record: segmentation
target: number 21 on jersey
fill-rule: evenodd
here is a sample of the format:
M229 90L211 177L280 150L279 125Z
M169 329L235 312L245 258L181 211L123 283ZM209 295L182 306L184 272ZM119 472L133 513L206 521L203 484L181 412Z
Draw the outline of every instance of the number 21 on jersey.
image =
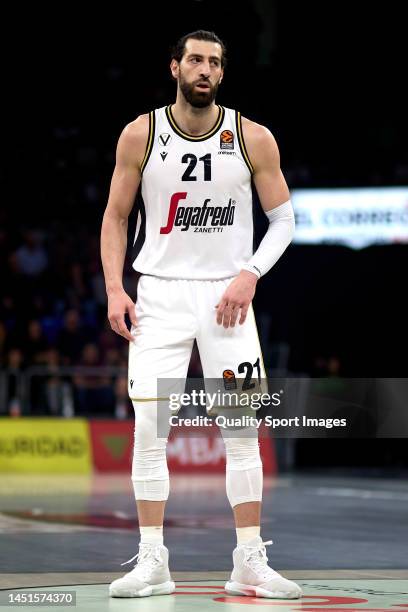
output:
M196 174L193 174L197 165L198 161L203 162L203 175L204 181L211 181L211 154L209 153L199 158L195 154L187 153L182 156L181 162L188 165L186 169L182 176L182 181L197 181L197 178ZM197 170L199 173L200 171L198 168Z

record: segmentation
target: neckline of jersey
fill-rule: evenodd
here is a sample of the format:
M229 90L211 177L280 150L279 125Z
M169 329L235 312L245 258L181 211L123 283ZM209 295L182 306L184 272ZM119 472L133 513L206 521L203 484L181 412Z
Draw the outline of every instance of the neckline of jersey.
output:
M225 108L218 104L219 113L216 121L213 127L209 131L204 134L197 136L193 136L185 132L179 127L174 118L171 109L171 105L168 105L165 110L166 114L168 120L170 125L174 132L183 138L190 141L197 142L205 140L211 137L218 131L222 124L224 119L225 113Z

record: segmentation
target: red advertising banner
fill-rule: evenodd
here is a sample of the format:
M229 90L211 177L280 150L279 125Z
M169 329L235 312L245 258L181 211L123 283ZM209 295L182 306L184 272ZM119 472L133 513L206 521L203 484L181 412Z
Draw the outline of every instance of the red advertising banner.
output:
M134 423L128 420L124 421L112 420L89 420L92 448L94 469L99 472L130 471L131 461L133 451L133 439Z
M225 471L225 446L222 438L217 428L213 430L206 427L205 436L202 431L198 431L198 437L191 437L191 428L183 430L183 426L172 429L167 447L167 456L170 473L221 473ZM100 472L131 471L133 448L134 421L101 420L97 421L90 420L90 427L94 469ZM273 439L266 437L264 430L259 433L260 449L265 475L273 475L277 473L276 453Z
M221 473L225 471L226 456L224 442L218 428L193 428L202 435L192 437L190 428L184 428L179 426L171 431L167 447L167 455L169 470L174 473L197 473L201 472L210 473ZM261 426L259 438L262 461L265 475L273 475L277 473L277 466L274 442L272 438L266 437L266 433Z

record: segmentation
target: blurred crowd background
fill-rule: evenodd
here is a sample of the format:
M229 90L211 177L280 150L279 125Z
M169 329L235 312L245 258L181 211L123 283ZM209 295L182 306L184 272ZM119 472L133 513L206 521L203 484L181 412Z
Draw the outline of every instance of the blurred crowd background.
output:
M92 18L71 7L49 8L45 24L40 7L28 8L24 24L18 24L17 15L9 15L14 44L4 43L6 94L4 101L3 144L1 151L2 203L0 217L0 361L1 373L0 414L112 415L122 419L133 414L126 390L127 342L110 330L99 250L100 227L114 164L116 143L122 128L139 114L172 102L176 91L168 70L170 46L183 34L197 28L214 29L227 44L229 61L218 101L269 127L279 143L283 171L290 188L408 185L407 128L403 97L402 44L396 16L373 8L363 15L340 4L318 9L289 3L252 0L235 3L187 0L171 5L123 6L114 11L101 8ZM326 376L405 376L406 337L404 283L408 245L397 244L356 250L330 245L291 245L271 273L260 281L255 305L266 364L273 376L273 372ZM136 299L137 274L132 270L130 253L124 271L125 286L132 298ZM255 195L256 240L261 238L266 224ZM129 251L132 245L137 203L129 222ZM200 376L199 357L195 351L190 372ZM77 366L88 368L84 377Z

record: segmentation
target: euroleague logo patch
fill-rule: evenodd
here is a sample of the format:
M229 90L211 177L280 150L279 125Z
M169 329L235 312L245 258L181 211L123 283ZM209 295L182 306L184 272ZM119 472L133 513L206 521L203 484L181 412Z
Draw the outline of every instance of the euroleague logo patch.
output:
M224 387L226 390L230 390L237 389L237 384L235 375L233 371L234 370L227 369L223 371L223 375Z
M232 131L228 130L223 130L220 135L220 148L223 149L234 149L234 135Z

